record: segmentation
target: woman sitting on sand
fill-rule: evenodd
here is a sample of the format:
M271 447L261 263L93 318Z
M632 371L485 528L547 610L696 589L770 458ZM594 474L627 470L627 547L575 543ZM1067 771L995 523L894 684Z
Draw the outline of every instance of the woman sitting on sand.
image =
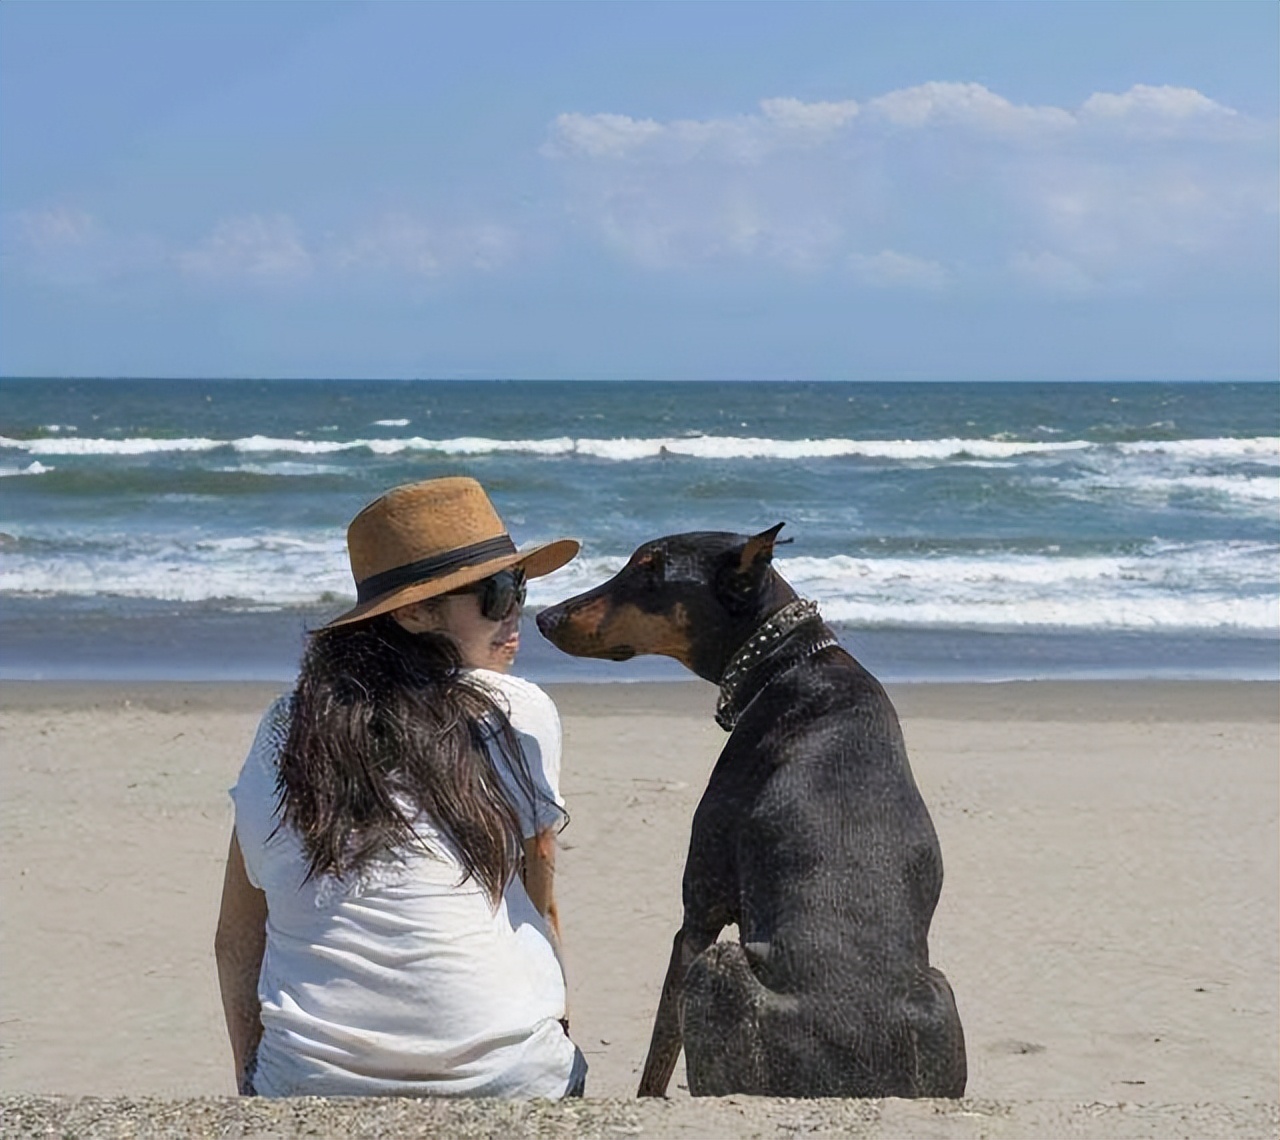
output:
M566 818L558 790L561 736L557 709L538 687L509 675L517 649L525 578L551 573L577 555L578 542L566 539L518 551L481 487L472 479L444 478L394 489L360 512L347 532L359 603L313 636L295 689L266 713L234 790L235 816L216 940L216 955L224 1009L241 1092L264 1095L444 1095L554 1098L582 1094L586 1063L568 1036L553 880L555 832Z

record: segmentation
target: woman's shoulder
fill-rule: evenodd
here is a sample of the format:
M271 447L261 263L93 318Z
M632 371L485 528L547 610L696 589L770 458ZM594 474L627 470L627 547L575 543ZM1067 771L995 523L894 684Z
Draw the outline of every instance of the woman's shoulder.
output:
M540 724L559 726L559 714L551 697L538 685L524 678L512 674L477 668L468 670L468 676L496 698L496 702L518 731L535 731Z
M260 721L245 763L245 770L256 768L274 775L279 756L287 741L291 726L293 699L293 692L286 692L276 699L265 711Z
M549 695L539 686L533 682L513 674L478 668L467 670L468 675L486 688L497 692L510 700L533 706L555 708L554 703Z
M291 690L277 697L265 711L258 727L258 737L268 739L278 747L283 747L287 738L291 723L294 694Z
M519 738L519 755L527 768L526 780L512 779L507 788L520 814L522 834L527 838L546 828L562 826L568 819L559 790L562 737L559 715L553 700L539 686L523 678L487 670L469 670L473 682L483 686L506 715L510 725ZM501 745L496 754L503 761L496 765L500 774L510 771L512 757ZM530 798L528 782L532 778L535 794Z

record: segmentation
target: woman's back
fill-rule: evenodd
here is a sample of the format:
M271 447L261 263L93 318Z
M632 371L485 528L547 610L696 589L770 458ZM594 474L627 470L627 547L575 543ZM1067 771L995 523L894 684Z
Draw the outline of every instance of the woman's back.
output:
M291 701L284 696L268 710L235 789L236 830L250 882L266 894L268 914L266 948L259 983L263 1033L252 1074L255 1090L266 1095L386 1095L561 1096L576 1080L576 1050L560 1024L565 1014L565 981L547 929L517 875L494 906L482 885L466 875L451 842L422 814L413 823L422 847L402 847L369 863L355 876L307 875L308 857L296 832L279 822L277 760L290 732ZM558 823L564 816L558 791L560 728L554 705L534 684L494 671L472 670L469 679L484 686L507 715L523 752L535 795L511 774L503 749L488 749L527 838Z

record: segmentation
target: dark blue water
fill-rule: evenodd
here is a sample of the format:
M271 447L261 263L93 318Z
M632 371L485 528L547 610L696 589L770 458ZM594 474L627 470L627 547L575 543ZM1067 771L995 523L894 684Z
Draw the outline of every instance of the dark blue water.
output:
M0 666L0 675L287 676L302 629L341 609L352 593L342 537L348 519L387 486L445 474L470 474L484 482L519 542L572 533L585 543L578 562L535 585L534 608L604 579L644 539L689 528L748 531L787 521L778 567L873 665L897 678L1027 676L1276 676L1280 596L1280 386L1267 384L783 384L71 381L0 380ZM572 662L530 642L521 665L536 676L676 675L658 662L618 670Z

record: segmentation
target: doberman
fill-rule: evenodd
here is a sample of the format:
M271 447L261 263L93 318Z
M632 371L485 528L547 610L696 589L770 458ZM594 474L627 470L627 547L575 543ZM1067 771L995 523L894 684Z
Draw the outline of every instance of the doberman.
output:
M942 865L937 835L911 772L896 712L879 682L839 645L811 602L802 601L771 565L779 525L752 537L719 532L682 533L643 544L611 581L540 612L536 624L556 646L572 655L620 660L647 653L669 655L722 689L716 718L730 734L694 817L683 883L684 914L665 979L638 1095L664 1095L683 1044L692 1095L756 1094L801 1097L960 1097L967 1081L963 1033L951 988L943 974L929 964L927 936L941 887ZM739 942L716 940L731 923L738 927Z

